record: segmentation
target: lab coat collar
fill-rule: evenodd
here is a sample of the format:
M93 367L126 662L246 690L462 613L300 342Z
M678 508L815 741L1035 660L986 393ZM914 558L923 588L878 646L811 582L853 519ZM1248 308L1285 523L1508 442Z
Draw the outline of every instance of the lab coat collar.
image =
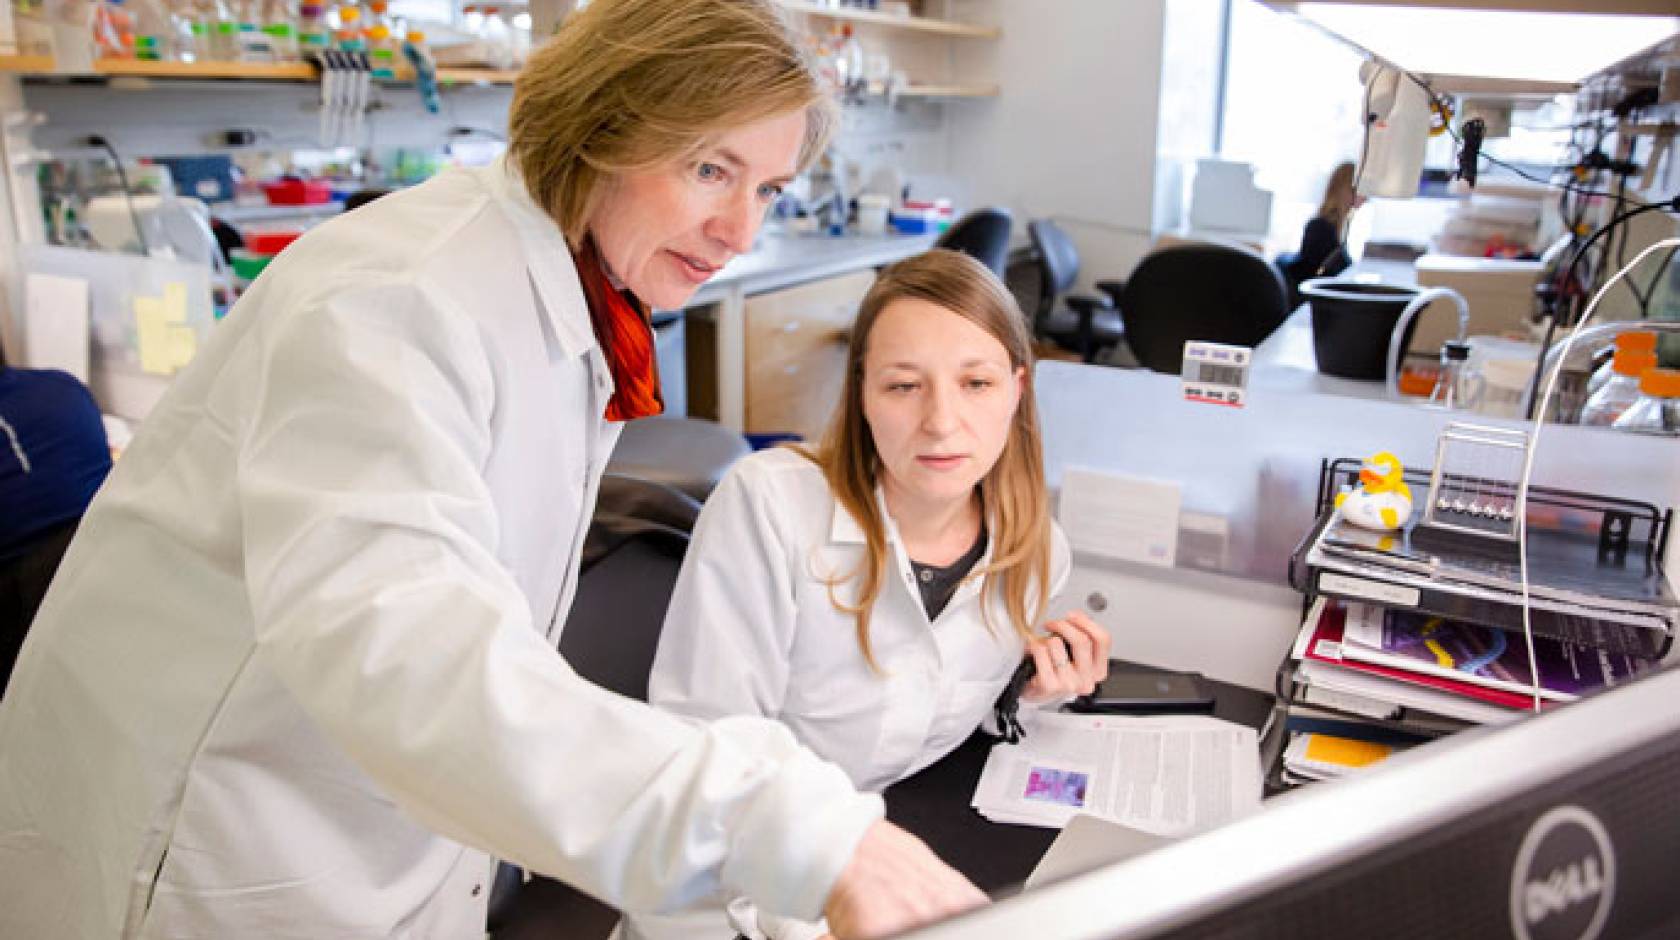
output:
M485 171L485 178L492 193L515 226L524 251L527 267L551 329L566 356L578 357L597 345L588 313L586 301L570 249L560 228L550 215L533 201L518 171L505 155Z
M834 496L829 539L832 544L866 544L866 536L859 522L840 501ZM897 549L902 543L894 520L888 510L882 486L878 482L874 495L878 511L883 522L883 533L887 543ZM982 556L975 566L975 570L981 570L989 563L992 555L991 539L987 538L987 546ZM996 528L992 520L987 520L987 532L995 532Z

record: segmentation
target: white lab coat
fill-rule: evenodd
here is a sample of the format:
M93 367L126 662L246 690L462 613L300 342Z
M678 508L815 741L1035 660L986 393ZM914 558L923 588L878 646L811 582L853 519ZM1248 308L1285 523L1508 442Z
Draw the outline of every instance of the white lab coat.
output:
M779 719L818 754L840 765L859 787L876 792L949 754L981 724L1023 657L1023 645L999 598L982 598L980 578L965 581L936 620L928 619L906 550L878 492L891 561L872 613L870 636L881 674L871 670L860 652L854 618L832 604L828 579L855 571L866 552L863 529L836 500L817 465L788 449L759 451L736 464L704 506L673 595L650 679L650 701L661 708L707 720L730 715L761 715ZM710 917L632 918L641 937L731 935L713 897ZM1071 566L1068 545L1059 527L1052 523L1051 596L1064 586ZM763 918L773 935L796 936L802 932L792 925ZM857 582L845 580L834 595L853 604ZM990 562L990 545L975 570ZM982 609L989 606L990 629Z
M35 623L0 711L0 936L26 938L197 937L482 937L490 852L635 910L677 905L725 888L799 916L815 916L858 840L882 809L773 722L751 718L702 727L587 685L554 651L576 585L579 550L617 427L601 419L612 388L561 233L504 168L450 173L317 228L278 258L163 397L92 506Z

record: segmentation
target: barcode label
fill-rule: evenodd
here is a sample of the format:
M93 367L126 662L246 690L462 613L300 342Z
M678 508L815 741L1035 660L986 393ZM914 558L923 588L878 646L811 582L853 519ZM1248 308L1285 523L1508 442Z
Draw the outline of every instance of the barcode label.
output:
M1201 362L1197 379L1202 382L1230 386L1242 386L1245 370L1241 367Z

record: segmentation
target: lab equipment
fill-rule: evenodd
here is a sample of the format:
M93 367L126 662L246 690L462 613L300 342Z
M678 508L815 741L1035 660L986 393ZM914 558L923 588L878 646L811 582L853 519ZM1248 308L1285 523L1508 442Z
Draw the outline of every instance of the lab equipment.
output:
M1515 560L1519 549L1519 537L1526 504L1526 490L1515 483L1522 478L1523 460L1530 441L1526 431L1452 422L1440 434L1423 518L1410 537L1418 547L1489 554L1501 559Z
M1245 347L1194 340L1185 344L1182 378L1186 400L1239 407L1244 404L1247 382L1253 351Z
M1657 360L1654 351L1643 351L1631 348L1617 348L1609 365L1612 371L1611 378L1590 395L1581 412L1580 423L1585 425L1604 426L1613 425L1631 405L1641 397L1640 377L1643 372L1656 366ZM1655 334L1643 333L1638 335L1649 336L1654 342Z
M1355 177L1355 189L1360 195L1410 198L1417 194L1423 165L1431 117L1431 96L1418 80L1397 67L1372 59L1362 64L1359 74L1365 87L1365 139Z
M1656 333L1643 330L1627 330L1616 335L1612 352L1618 352L1624 349L1639 352L1647 352L1655 354L1657 338ZM1589 398L1607 383L1616 373L1613 353L1593 374L1586 387L1586 392Z
M1647 368L1640 377L1640 396L1612 425L1615 429L1638 433L1662 436L1680 436L1680 370L1657 368Z

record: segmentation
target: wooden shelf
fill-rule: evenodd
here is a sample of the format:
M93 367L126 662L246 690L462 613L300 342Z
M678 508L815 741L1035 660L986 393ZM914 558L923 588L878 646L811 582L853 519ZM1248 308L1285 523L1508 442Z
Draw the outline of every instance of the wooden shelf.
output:
M984 98L997 97L1000 91L1000 86L996 84L973 83L975 84L941 84L911 85L900 92L902 97L948 98Z
M188 63L121 59L103 59L95 62L93 71L88 73L57 73L51 58L43 56L0 56L0 73L47 76L56 75L82 75L193 80L232 79L236 80L315 81L318 77L314 67L304 62L273 63L256 63L215 61ZM518 71L480 68L440 67L435 74L440 84L511 84ZM397 71L395 82L413 81L412 70L405 68Z
M821 5L810 0L779 0L783 6L794 12L840 20L872 24L890 28L967 38L996 40L1001 36L1001 29L922 17L892 15L878 11L846 7L833 7Z

